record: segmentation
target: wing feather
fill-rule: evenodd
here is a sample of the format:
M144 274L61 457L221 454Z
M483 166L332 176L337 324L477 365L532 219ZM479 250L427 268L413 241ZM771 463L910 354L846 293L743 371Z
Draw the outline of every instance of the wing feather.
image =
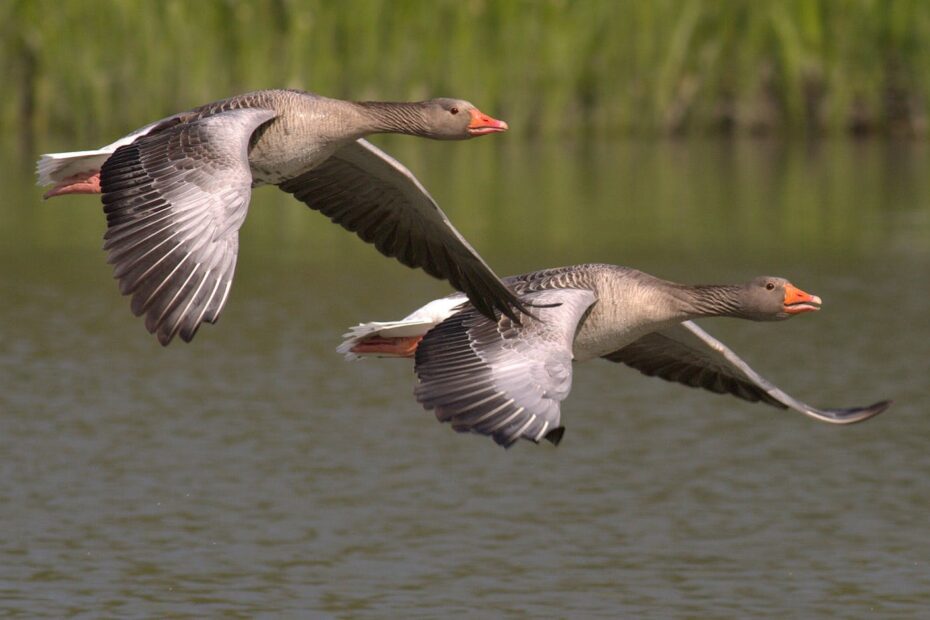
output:
M473 304L485 317L495 318L495 310L514 320L520 319L517 311L526 312L523 303L496 275L451 223L426 190L407 168L365 140L358 140L340 149L321 164L302 175L279 184L280 188L373 245L382 253L395 258L409 267L420 268L435 277L448 280L454 287L466 293Z
M760 375L730 349L691 321L686 321L670 328L649 334L619 350L604 356L607 360L625 364L645 374L722 394L727 393L751 402L762 402L781 409L792 409L821 421L837 424L848 424L863 421L880 413L889 407L892 401L885 400L863 407L820 409L798 400L783 391Z
M247 154L249 139L256 128L276 116L271 110L253 108L226 111L185 123L171 124L164 129L143 135L117 149L101 168L102 198L108 224L104 246L123 294L132 295L131 308L136 315L145 314L145 326L165 346L177 335L190 342L202 322L216 322L228 296L238 251L238 233L249 206L252 179Z
M417 348L415 369L419 382L415 389L415 397L427 410L433 410L439 422L450 422L454 430L489 435L499 444L508 447L522 437L537 442L560 427L560 403L570 393L572 376L572 347L578 323L597 298L592 291L580 289L557 289L528 293L523 299L534 306L539 318L525 318L519 326L505 316L491 322L472 306L467 306L427 333ZM562 434L556 432L552 440L556 443Z

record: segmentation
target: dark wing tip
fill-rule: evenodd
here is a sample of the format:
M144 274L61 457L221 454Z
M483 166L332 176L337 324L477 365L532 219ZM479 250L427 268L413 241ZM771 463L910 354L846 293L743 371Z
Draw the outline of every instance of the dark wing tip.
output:
M828 418L820 418L826 421L838 424L851 424L861 422L869 419L887 410L894 402L890 399L886 399L868 406L843 409L835 409L827 410Z
M525 302L505 284L499 281L504 291L495 297L483 297L482 293L469 286L461 286L461 282L452 284L464 292L465 292L474 307L484 316L495 323L498 319L498 311L517 325L521 325L522 314L534 319L538 319L530 310L533 305Z
M534 304L526 302L515 295L514 297L506 303L496 304L492 307L484 306L480 308L476 306L480 313L486 317L496 322L498 320L497 311L499 311L517 326L522 326L522 317L526 316L534 320L539 321L539 317L530 310L530 308L545 308L558 307L562 303L544 304ZM475 302L470 298L474 306Z
M536 321L540 321L539 317L528 309L530 308L553 308L561 306L561 302L542 304L537 304L526 302L522 301L514 308L524 315ZM522 325L520 316L515 317L517 318L510 317L516 325Z
M887 399L875 403L867 407L861 409L858 413L856 421L861 421L875 416L887 410L894 402L892 399Z
M562 439L565 431L565 426L559 426L547 432L544 438L549 441L554 445L558 445Z

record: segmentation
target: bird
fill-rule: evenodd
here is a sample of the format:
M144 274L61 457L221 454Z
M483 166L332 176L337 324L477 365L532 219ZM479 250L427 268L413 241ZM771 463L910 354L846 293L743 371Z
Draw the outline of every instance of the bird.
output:
M108 223L103 245L122 294L131 296L132 313L145 316L145 327L165 346L177 335L189 343L203 322L215 323L225 304L231 287L238 251L238 232L247 213L253 186L275 185L409 267L419 268L464 292L479 311L492 318L501 313L517 321L525 307L451 223L424 187L407 168L363 138L374 133L400 133L440 140L460 140L507 131L507 123L489 116L467 101L445 97L416 102L345 101L297 90L272 89L241 94L157 120L98 150L42 154L36 168L39 185L55 185L43 195L47 198L71 194L100 194Z
M504 315L493 320L482 315L459 293L431 302L399 321L363 323L349 329L337 350L351 360L369 356L414 358L416 401L455 430L489 436L498 444L508 448L521 438L537 443L544 439L558 445L565 431L559 408L571 391L573 363L599 358L626 365L649 376L802 413L824 423L849 424L872 418L893 404L887 399L862 408L822 409L800 402L760 375L730 349L692 321L704 317L729 317L760 321L778 321L821 309L822 300L797 288L785 278L761 276L739 285L682 285L630 268L600 262L541 270L504 279L528 303L532 303L535 314L518 324Z

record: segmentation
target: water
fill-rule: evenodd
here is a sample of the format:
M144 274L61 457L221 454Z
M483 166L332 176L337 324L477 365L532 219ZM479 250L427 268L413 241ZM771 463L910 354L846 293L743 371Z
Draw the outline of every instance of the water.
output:
M25 165L8 154L0 172L7 194L0 212L0 572L0 608L10 617L654 617L658 618L917 617L930 603L928 356L927 284L930 280L930 190L926 147L883 143L827 143L814 149L765 143L517 144L491 139L463 144L424 144L397 138L389 148L414 168L461 229L501 274L578 262L606 260L689 282L740 281L759 274L783 275L825 299L823 311L774 325L716 319L703 324L791 394L822 406L843 406L895 397L895 407L873 421L847 428L823 425L801 416L660 382L611 363L577 365L573 393L562 407L567 436L559 447L523 443L506 452L484 437L456 435L413 402L411 364L396 359L345 363L333 352L345 327L358 321L396 318L447 290L443 284L392 262L274 189L257 191L244 231L237 281L221 322L202 328L193 344L161 348L119 297L100 248L104 222L93 196L42 202Z

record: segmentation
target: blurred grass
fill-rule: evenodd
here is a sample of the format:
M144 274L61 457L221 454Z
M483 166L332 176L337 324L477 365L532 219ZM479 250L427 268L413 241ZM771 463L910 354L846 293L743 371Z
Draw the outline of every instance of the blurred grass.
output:
M818 133L874 132L925 135L930 87L930 3L922 0L533 0L345 0L340 2L283 0L238 1L6 0L0 4L0 69L6 77L7 95L0 100L0 129L28 147L37 136L94 145L166 114L243 91L269 87L295 87L343 98L415 99L439 95L463 96L510 122L516 133L526 135L713 133Z

